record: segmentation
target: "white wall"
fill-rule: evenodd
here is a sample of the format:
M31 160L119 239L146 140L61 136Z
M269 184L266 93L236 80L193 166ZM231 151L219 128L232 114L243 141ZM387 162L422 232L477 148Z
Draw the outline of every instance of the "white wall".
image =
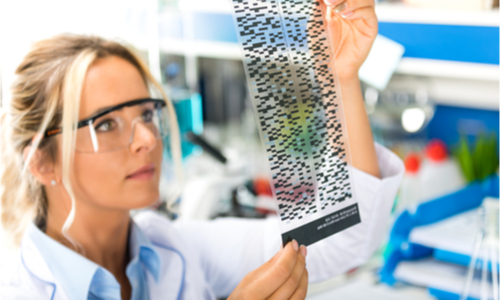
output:
M33 0L0 0L0 59L2 86L2 98L5 103L9 98L9 90L13 77L14 71L33 42L42 39L61 33L73 33L98 35L107 38L116 39L144 50L155 46L157 35L153 29L151 22L156 21L155 15L157 10L158 0Z

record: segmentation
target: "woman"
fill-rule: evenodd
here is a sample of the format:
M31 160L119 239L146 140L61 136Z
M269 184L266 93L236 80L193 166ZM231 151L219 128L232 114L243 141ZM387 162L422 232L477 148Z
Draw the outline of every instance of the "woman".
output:
M377 31L377 23L372 0L348 0L342 3L329 3L327 23L335 37L335 52L348 127L355 185L363 222L329 238L310 246L308 250L293 241L280 250L279 234L276 219L268 221L224 219L208 222L177 223L169 221L151 211L140 212L132 221L129 210L151 206L159 197L159 180L163 149L162 140L170 131L173 157L179 159L179 149L175 115L169 101L151 98L149 90L158 86L146 68L135 55L119 44L96 38L66 35L38 42L17 69L12 101L3 122L1 218L3 228L19 246L19 255L1 272L0 293L2 299L208 299L227 296L231 299L305 299L308 282L320 281L355 267L367 260L383 237L385 226L403 170L402 163L386 149L374 145L361 94L357 72L368 53Z

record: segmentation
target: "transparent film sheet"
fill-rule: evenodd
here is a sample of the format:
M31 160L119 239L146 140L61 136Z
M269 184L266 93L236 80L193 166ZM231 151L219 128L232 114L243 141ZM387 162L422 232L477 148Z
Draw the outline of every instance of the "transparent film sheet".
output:
M350 173L350 161L345 122L330 42L324 20L325 7L319 1L297 0L233 0L234 17L238 38L244 54L243 59L249 90L258 119L259 129L269 163L272 191L277 204L283 244L295 238L300 244L309 245L361 222L357 202L354 197Z

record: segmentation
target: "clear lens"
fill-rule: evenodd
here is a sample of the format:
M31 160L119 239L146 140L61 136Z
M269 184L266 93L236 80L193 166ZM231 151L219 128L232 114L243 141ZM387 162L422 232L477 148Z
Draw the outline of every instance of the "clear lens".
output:
M80 152L95 153L106 152L118 150L129 146L134 137L135 128L140 124L149 130L152 135L157 139L164 139L168 134L168 124L166 107L160 108L155 106L155 102L146 102L129 107L125 107L107 114L89 122L88 126L81 127L77 130L76 145L76 150Z

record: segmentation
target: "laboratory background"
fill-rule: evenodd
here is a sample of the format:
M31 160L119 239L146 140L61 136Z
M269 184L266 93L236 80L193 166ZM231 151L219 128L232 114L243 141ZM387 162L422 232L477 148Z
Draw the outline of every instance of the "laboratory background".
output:
M389 148L405 162L406 172L395 201L391 220L386 220L386 239L367 264L335 278L309 286L308 299L467 299L498 299L499 223L498 147L499 143L499 15L498 0L393 0L376 2L376 11L379 21L379 35L360 73L366 110L370 119L375 141ZM227 216L246 218L263 218L275 214L265 153L261 144L254 110L248 93L241 52L235 29L230 0L43 0L4 1L0 7L1 37L0 103L4 108L9 99L9 90L15 69L33 42L61 33L92 34L119 41L133 48L144 59L175 105L182 137L184 175L179 214L173 214L160 205L157 209L173 219L204 220ZM172 182L169 170L165 170L161 183L162 197L167 198ZM0 264L9 253L0 245Z

